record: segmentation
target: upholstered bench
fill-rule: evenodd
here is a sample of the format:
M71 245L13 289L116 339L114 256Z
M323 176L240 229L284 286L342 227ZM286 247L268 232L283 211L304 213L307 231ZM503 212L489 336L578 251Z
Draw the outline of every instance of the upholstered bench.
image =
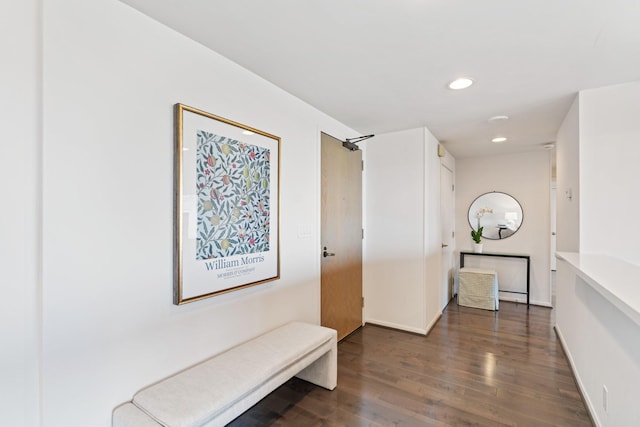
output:
M498 280L496 271L471 268L460 268L459 273L458 300L459 305L490 310L499 310L499 305Z
M224 426L289 379L295 376L330 390L335 389L337 382L337 334L335 330L316 325L297 322L292 322L250 340L137 392L131 401L117 407L113 412L112 427L169 427Z

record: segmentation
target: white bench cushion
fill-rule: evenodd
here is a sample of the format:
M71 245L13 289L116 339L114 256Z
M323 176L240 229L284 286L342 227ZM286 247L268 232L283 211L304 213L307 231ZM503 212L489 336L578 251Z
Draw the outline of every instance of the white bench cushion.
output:
M133 404L162 425L168 427L181 427L207 425L227 410L232 412L226 423L255 403L255 395L256 390L265 395L324 354L335 348L336 330L298 322L292 322L240 345L140 391L133 397ZM246 398L253 401L247 406L233 407ZM335 377L332 384L327 388L335 388ZM275 381L276 385L266 383Z
M156 427L161 426L156 421L143 412L131 402L126 403L121 405L114 410L112 423L112 427L128 427L132 426L139 427Z

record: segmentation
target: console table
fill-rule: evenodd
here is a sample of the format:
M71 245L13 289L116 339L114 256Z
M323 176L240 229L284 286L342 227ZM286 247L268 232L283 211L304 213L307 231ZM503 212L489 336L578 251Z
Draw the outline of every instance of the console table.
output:
M525 259L527 267L526 278L526 292L506 291L500 291L500 292L520 294L526 295L527 299L527 309L530 305L530 256L521 254L493 253L489 253L485 252L481 253L462 251L460 253L460 268L464 268L464 262L465 256L482 256L495 257L512 258L516 258ZM498 280L498 284L500 283Z

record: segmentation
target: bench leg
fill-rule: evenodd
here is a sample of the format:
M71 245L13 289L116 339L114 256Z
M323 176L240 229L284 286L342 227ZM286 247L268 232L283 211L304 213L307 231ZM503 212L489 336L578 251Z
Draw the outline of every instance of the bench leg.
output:
M331 349L313 363L298 373L296 376L297 377L332 391L337 385L337 344L334 339Z

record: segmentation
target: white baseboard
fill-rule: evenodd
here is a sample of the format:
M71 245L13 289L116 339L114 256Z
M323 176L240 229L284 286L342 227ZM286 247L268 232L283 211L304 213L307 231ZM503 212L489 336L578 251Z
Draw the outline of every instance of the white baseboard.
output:
M526 304L526 299L522 299L515 297L506 297L500 294L499 299L501 301L514 302L522 304ZM553 308L553 306L548 302L534 301L530 300L530 305L542 306L543 307Z
M364 322L372 324L400 330L425 335L427 334L427 330L394 323L382 321L374 319L368 319Z
M441 317L443 313L438 313L438 315L428 324L426 328L417 328L405 325L374 319L366 319L364 324L368 323L376 325L405 331L419 334L423 335L427 335Z
M570 367L578 387L580 393L582 397L590 416L596 427L601 427L602 425L598 418L592 402L591 401L588 395L578 372L577 372L573 358L568 348L560 330L557 326L554 326L554 330L560 342L565 355L567 358Z
M428 334L435 325L440 319L442 316L442 312L441 312L436 316L435 316L433 320L427 326L426 330L426 334Z

